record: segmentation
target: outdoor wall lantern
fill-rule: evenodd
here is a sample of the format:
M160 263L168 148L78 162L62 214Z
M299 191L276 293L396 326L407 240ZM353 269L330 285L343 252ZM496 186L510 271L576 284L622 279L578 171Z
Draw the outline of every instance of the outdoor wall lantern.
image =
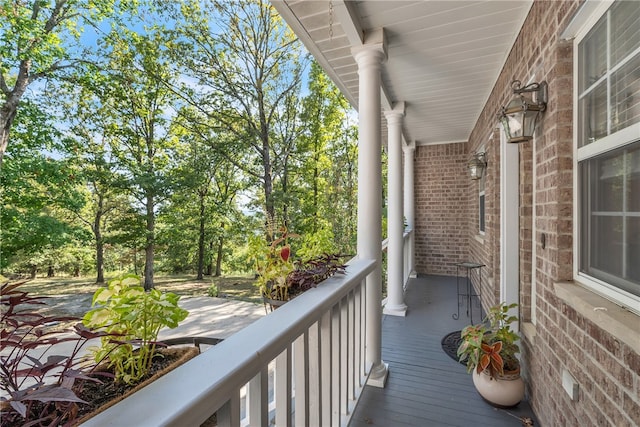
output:
M515 79L511 84L513 91L517 96L512 99L507 106L503 106L498 116L507 135L507 141L510 143L518 143L530 141L533 137L536 125L540 114L546 110L547 102L547 82L534 83L521 87L521 82ZM524 93L535 93L535 100L525 96Z
M467 165L472 180L477 180L482 179L483 173L487 166L486 156L486 152L480 152L473 155L469 161Z

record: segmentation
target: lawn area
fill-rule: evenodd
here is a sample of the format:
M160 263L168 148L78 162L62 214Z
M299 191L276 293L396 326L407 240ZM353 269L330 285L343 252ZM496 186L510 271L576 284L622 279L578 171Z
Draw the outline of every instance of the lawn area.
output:
M32 296L46 296L45 305L32 307L34 311L49 316L69 316L82 317L91 307L91 300L94 293L98 288L93 277L83 277L79 278L61 277L53 278L39 277L22 284L21 289L28 292ZM213 282L218 286L218 297L227 298L262 304L262 300L258 290L254 285L255 280L253 276L208 277L203 280L195 280L194 276L186 275L173 275L167 276L157 275L154 280L156 289L165 292L172 292L185 297L192 296L207 297L209 288Z
M164 292L172 292L184 296L208 296L208 288L214 283L218 286L219 297L223 297L255 302L261 302L258 290L254 285L255 279L251 276L208 277L203 280L197 280L191 275L177 275L165 276L159 275L154 278L156 288ZM76 294L93 294L98 287L93 277L82 277L78 278L58 277L51 278L39 277L24 284L21 288L33 295L50 296Z

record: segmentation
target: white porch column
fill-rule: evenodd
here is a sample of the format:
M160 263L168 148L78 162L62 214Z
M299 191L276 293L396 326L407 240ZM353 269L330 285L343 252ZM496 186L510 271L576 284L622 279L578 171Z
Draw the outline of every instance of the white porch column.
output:
M381 268L382 214L381 143L381 64L386 58L383 29L365 35L365 44L352 48L352 53L358 64L359 84L359 107L358 198L357 248L358 257L365 259L376 259L377 267L366 279L367 304L366 309L367 334L365 343L366 351L366 362L371 368L368 384L384 388L389 367L381 360L381 326L382 314L381 301L382 291Z
M402 185L403 181L402 170L402 127L405 110L404 101L395 104L392 110L385 111L388 133L388 233L387 266L388 275L387 286L387 302L384 308L384 314L399 316L405 316L407 309L403 299L404 287L404 243L403 234L404 230L403 211L403 192Z
M403 145L404 159L404 214L408 228L412 230L413 232L410 242L409 269L410 277L416 277L415 266L415 205L414 182L414 161L416 145L414 140L410 144Z

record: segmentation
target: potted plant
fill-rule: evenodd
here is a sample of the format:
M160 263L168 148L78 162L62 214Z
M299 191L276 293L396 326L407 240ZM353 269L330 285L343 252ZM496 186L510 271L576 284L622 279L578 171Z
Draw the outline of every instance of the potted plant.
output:
M497 406L508 407L517 405L524 396L524 383L520 375L520 364L515 355L520 351L517 342L519 337L511 328L511 324L518 319L514 316L509 314L509 310L515 308L517 304L507 304L503 302L490 308L483 324L469 325L462 330L461 335L462 341L457 351L458 356L461 362L466 360L468 372L473 373L473 380L477 390L484 399Z
M83 319L84 326L106 332L107 335L101 338L100 344L89 348L96 362L104 362L100 367L101 371L109 372L114 380L106 384L101 384L99 388L86 385L79 392L79 396L93 399L97 395L105 396L98 402L94 400L93 410L83 414L82 422L118 402L199 353L197 347L177 348L168 348L165 344L158 341L158 334L163 327L174 328L187 317L188 312L177 305L180 297L173 293L165 293L155 289L146 292L140 284L140 279L134 275L127 275L109 282L108 287L101 287L94 294L92 302L93 309L86 313Z

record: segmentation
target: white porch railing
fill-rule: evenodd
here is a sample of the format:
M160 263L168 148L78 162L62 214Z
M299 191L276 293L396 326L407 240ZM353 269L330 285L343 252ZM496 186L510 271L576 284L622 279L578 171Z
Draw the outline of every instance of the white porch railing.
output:
M366 320L366 298L365 277L374 269L375 260L354 260L349 261L345 275L335 276L237 333L83 424L83 426L199 426L217 411L217 426L276 426L346 426L370 371L365 361ZM246 393L246 399L241 399L241 393Z
M409 279L414 272L415 268L414 264L414 251L415 246L414 242L415 236L414 230L410 228L405 228L403 235L403 258L404 262L403 267L403 288L406 289Z
M406 289L409 279L414 271L415 267L413 264L414 260L413 254L415 246L414 242L415 236L414 230L410 228L405 228L403 234L403 289ZM388 238L382 241L381 249L383 254L387 252L388 246ZM388 278L384 278L382 281L388 285ZM385 301L383 301L384 306Z

